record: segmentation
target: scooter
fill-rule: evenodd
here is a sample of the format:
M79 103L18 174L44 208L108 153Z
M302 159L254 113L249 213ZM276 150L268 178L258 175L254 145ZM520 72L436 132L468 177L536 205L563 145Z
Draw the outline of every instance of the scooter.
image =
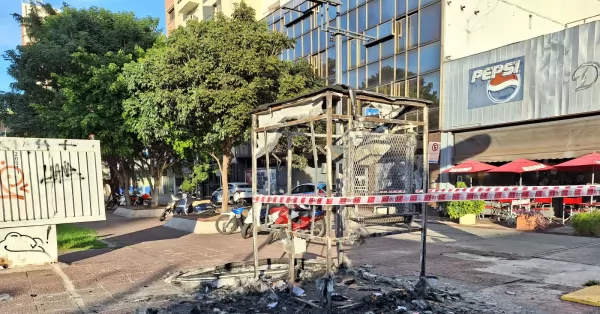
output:
M116 192L115 193L114 192L106 203L106 210L112 210L116 209L121 206L126 206L126 200L124 195L120 193Z
M228 235L233 233L237 230L239 226L243 224L245 217L242 215L244 208L240 206L236 206L229 212L221 213L220 217L215 221L215 226L217 230L220 234Z
M279 215L278 213L281 208L271 208L267 216L266 208L262 207L259 219L259 225L264 225L268 226L274 223L276 219ZM242 238L247 239L253 236L253 208L251 208L248 213L248 217L245 217L241 225L241 234Z
M171 213L174 215L184 215L197 214L212 213L216 213L216 207L208 200L199 200L194 198L188 197L188 195L184 193L180 199L177 199L177 196L172 195L172 200L166 208L162 215L158 219L162 221Z
M291 223L292 231L297 231L310 232L311 226L313 229L313 236L322 237L326 232L326 226L324 221L325 211L320 210L316 210L314 216L312 210L298 210L300 207L296 207L291 210ZM273 225L283 226L288 224L289 214L289 208L283 205L278 212L278 216ZM271 231L266 242L270 245L283 238L282 235L284 232L285 227L281 227L275 231Z

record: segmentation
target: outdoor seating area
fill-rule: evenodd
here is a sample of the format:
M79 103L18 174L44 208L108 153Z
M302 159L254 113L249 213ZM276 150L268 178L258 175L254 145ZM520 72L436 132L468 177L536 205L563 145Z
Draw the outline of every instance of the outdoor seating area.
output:
M588 197L566 197L554 202L552 198L516 199L518 200L503 199L487 201L483 213L479 216L482 218L487 216L496 221L504 221L510 224L514 223L515 219L519 214L530 213L539 213L551 222L558 215L561 224L565 224L575 215L586 212L598 211L600 207L600 200ZM537 173L545 171L574 173L591 172L591 182L584 184L594 184L595 166L600 163L600 154L593 152L593 153L561 163L554 165L548 165L535 161L524 159L519 159L500 166L496 166L473 160L468 160L443 171L444 173L457 174L469 174L470 187L473 187L473 174L490 173L510 173L519 175L518 186L523 186L523 174L532 172ZM559 207L557 212L554 207ZM456 181L462 181L458 177Z

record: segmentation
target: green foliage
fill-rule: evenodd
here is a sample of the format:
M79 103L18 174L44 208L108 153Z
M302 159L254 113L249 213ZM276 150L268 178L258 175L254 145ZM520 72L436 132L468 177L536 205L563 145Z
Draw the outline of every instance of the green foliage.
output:
M446 211L451 219L456 219L464 216L468 214L473 214L478 215L482 213L485 207L485 202L480 200L473 200L471 201L454 201L447 203L443 205ZM463 182L457 182L456 188L467 188L466 184Z
M589 280L583 285L587 287L593 286L600 285L600 280Z
M58 249L59 251L78 250L82 250L104 248L108 246L104 243L99 241L95 230L83 228L70 224L57 225L57 235Z
M582 213L574 215L571 219L571 224L577 233L583 235L596 235L596 236L600 235L600 212L585 212L587 213Z

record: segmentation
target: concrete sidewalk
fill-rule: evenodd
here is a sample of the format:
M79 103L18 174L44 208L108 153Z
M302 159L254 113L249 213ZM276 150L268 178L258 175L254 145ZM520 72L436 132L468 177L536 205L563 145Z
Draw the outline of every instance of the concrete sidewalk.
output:
M60 254L59 264L29 269L14 269L0 272L0 294L7 293L14 299L0 302L0 313L75 313L88 312L111 313L134 313L136 309L176 301L182 290L162 280L170 273L223 264L228 262L250 260L252 256L252 242L241 238L238 233L229 236L189 234L163 227L157 219L128 219L108 214L108 221L80 224L86 227L95 229L103 239L112 244L114 248ZM443 280L477 296L533 310L526 313L595 313L593 308L561 301L559 295L575 289L582 277L600 274L600 239L515 232L511 229L468 228L430 223L428 237L427 274L439 276ZM419 271L420 236L418 232L370 239L364 245L348 248L345 252L355 266L365 263L373 265L373 272L390 276L417 276ZM261 257L279 258L283 256L281 244L264 245L265 237L259 237ZM308 256L321 258L325 255L324 246L314 244L309 246ZM507 295L507 290L519 292L517 296Z

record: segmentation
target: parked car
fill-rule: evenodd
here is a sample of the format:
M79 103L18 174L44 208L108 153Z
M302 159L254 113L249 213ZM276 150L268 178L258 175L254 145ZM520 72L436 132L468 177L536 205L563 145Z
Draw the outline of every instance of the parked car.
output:
M238 204L243 205L247 203L251 203L252 199L252 188L249 184L242 182L234 182L228 184L229 190L229 204ZM218 204L223 202L223 192L221 187L212 193L211 199L214 203Z
M296 186L298 187L293 188L291 194L293 195L297 195L304 194L309 195L314 194L315 190L315 186L316 186L318 190L318 194L325 194L326 192L326 184L324 183L305 183L307 184L303 184Z

